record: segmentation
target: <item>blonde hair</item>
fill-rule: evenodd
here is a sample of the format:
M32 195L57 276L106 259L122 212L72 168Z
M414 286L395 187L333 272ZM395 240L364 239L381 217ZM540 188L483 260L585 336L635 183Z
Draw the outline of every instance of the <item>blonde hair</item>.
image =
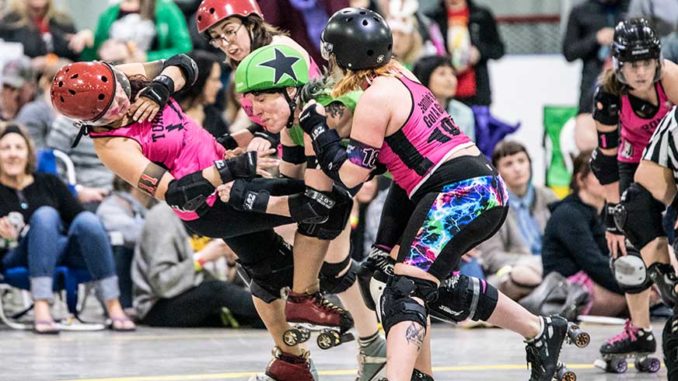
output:
M413 65L421 55L422 53L424 42L422 37L419 31L419 25L415 17L409 17L410 20L408 20L412 26L412 31L408 35L412 40L408 50L403 56L398 58L401 62L407 65Z
M615 70L612 68L608 68L602 72L599 78L599 83L601 84L604 91L613 95L618 96L622 94L626 89L625 85L618 81Z
M368 83L373 79L380 76L393 77L401 77L401 73L404 68L398 61L392 58L388 63L377 68L371 69L353 71L348 69L344 70L344 76L333 87L331 95L336 98L345 94L351 91L362 89L363 84ZM336 60L333 55L330 60L330 67L336 64Z
M13 0L9 7L9 14L15 14L19 18L11 23L11 26L15 28L31 25L32 22L30 18L27 2L27 0ZM47 22L54 20L59 23L71 23L72 21L70 17L66 14L58 11L55 6L54 0L47 0L45 19Z

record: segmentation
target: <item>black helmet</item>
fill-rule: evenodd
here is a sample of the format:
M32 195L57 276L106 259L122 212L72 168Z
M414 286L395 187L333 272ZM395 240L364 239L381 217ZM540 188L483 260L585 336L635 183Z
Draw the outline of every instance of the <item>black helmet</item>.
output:
M624 79L620 71L623 64L627 62L631 62L649 59L658 59L658 64L657 71L655 75L655 80L658 80L661 73L661 43L657 34L646 19L642 18L636 18L619 22L615 28L612 49L614 66L619 80L624 83Z
M342 68L353 70L373 69L384 65L389 62L392 55L392 33L384 19L377 13L367 9L359 8L346 8L336 12L328 21L321 35L321 47L324 59L329 59L330 54L334 54L338 65Z

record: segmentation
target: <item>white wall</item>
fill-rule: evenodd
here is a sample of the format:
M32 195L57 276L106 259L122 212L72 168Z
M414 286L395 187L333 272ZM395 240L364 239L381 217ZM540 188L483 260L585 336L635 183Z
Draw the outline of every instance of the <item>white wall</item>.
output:
M533 160L533 168L534 180L536 184L544 184L544 167L545 159L542 145L543 133L543 105L562 105L573 106L577 104L581 65L577 63L568 63L561 55L511 55L504 57L498 61L491 61L489 66L493 96L492 113L500 119L510 122L522 121L522 126L516 133L510 136L526 145Z

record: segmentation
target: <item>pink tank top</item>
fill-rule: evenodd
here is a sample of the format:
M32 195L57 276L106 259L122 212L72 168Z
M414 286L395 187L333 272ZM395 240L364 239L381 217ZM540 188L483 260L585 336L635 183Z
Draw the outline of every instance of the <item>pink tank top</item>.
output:
M173 177L177 179L189 174L211 166L215 160L223 159L225 150L214 138L210 133L185 116L180 107L174 100L170 100L160 116L156 117L152 122L134 123L124 127L102 132L90 132L89 134L92 138L113 137L123 137L135 140L141 147L143 155L151 161L168 170ZM172 210L183 220L189 221L199 219L197 213L174 209ZM212 206L216 200L216 192L207 198L208 206Z
M410 198L444 160L458 150L472 146L473 142L461 132L450 116L437 101L433 95L425 86L410 79L402 74L399 79L411 94L412 105L408 119L398 131L387 137L379 155L378 160L387 167L395 182L407 192Z
M651 137L661 120L670 110L672 105L665 93L661 82L654 83L658 99L658 109L654 116L647 118L640 117L634 111L627 93L621 97L620 123L621 129L621 136L617 158L619 162L630 163L639 163L644 149L647 145Z
M241 106L250 120L258 125L263 126L262 120L258 117L254 115L252 104L250 100L241 95L240 100ZM312 58L310 59L309 79L315 79L321 76L321 70Z

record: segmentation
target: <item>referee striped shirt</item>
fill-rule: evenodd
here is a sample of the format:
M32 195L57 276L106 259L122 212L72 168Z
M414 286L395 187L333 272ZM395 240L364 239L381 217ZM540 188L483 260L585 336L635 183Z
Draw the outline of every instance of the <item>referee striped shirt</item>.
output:
M642 156L643 160L649 160L669 169L673 172L674 179L678 185L678 106L674 106L663 118L652 136L648 145L645 149Z

